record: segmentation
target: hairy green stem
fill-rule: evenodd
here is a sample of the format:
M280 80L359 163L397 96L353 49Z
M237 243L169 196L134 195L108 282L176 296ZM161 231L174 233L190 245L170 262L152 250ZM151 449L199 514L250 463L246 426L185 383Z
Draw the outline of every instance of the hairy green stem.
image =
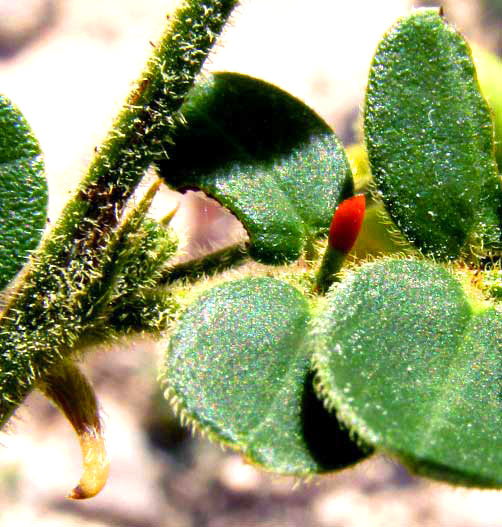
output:
M166 31L107 139L99 150L76 194L66 207L60 220L35 255L29 268L25 271L0 318L0 426L4 424L29 391L58 363L72 353L82 334L91 326L96 316L94 305L105 296L110 285L109 275L113 270L114 253L108 249L115 241L124 208L150 163L163 155L162 144L172 136L172 131L179 122L178 110L215 41L236 4L237 0L187 0L170 20Z
M214 275L241 263L249 256L248 252L242 243L238 243L210 253L201 257L176 264L165 271L160 282L166 285L181 279L191 282L195 282L204 276L210 276Z
M341 251L331 248L329 244L325 252L315 279L314 291L320 294L324 295L333 283L340 281L339 271L340 271L346 259L347 254Z

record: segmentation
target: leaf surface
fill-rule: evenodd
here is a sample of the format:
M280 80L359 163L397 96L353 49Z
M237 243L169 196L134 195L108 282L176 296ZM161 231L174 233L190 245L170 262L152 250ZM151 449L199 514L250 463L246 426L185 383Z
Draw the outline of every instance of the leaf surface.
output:
M339 425L335 417L328 413L314 394L309 352L305 342L310 315L307 301L300 292L286 283L270 278L249 278L222 284L205 293L185 313L170 343L166 364L166 374L170 394L181 410L181 414L213 438L242 452L253 462L280 473L303 475L341 468L354 463L366 455Z
M364 266L329 296L328 307L316 323L315 334L316 351L314 355L323 394L331 405L336 408L343 421L369 444L395 455L416 472L436 478L466 485L493 487L502 487L502 314L494 309L468 300L461 285L447 270L432 263L402 260L390 260Z
M480 247L501 248L502 189L496 166L494 144L494 131L489 107L481 95L469 47L463 38L451 27L446 24L436 9L423 9L403 18L388 32L379 44L371 66L365 104L365 133L372 172L387 208L393 220L412 242L426 254L445 259L456 258L467 243Z
M159 162L160 173L169 185L179 189L195 188L203 190L235 214L245 227L250 237L250 253L255 259L269 263L279 263L297 259L308 240L320 234L326 234L334 211L338 203L353 193L352 175L343 147L327 124L302 102L276 87L260 80L236 73L217 73L200 82L192 91L181 110L187 125L178 129L172 144L165 144L168 160Z

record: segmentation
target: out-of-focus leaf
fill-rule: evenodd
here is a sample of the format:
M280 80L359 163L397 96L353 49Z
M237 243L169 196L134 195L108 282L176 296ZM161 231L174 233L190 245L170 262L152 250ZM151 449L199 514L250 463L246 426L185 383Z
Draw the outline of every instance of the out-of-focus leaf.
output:
M478 77L482 94L486 99L492 109L495 128L495 144L496 156L499 173L502 173L502 70L502 61L495 55L484 50L479 47L473 47L472 51Z

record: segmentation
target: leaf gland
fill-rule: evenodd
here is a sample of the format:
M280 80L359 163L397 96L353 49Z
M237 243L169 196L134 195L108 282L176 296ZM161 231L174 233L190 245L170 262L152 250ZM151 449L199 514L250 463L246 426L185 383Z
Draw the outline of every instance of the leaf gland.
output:
M355 243L360 232L364 217L366 205L366 200L364 194L360 194L344 200L340 203L335 212L330 227L328 241L330 248L346 254L351 250Z

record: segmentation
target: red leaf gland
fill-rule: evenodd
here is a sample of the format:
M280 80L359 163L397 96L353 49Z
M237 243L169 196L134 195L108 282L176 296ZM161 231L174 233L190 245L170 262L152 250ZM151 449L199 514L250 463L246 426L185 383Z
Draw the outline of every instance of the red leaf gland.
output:
M347 199L340 203L335 212L331 223L328 241L331 248L346 254L352 249L356 241L362 225L365 211L366 202L364 194L360 194Z

